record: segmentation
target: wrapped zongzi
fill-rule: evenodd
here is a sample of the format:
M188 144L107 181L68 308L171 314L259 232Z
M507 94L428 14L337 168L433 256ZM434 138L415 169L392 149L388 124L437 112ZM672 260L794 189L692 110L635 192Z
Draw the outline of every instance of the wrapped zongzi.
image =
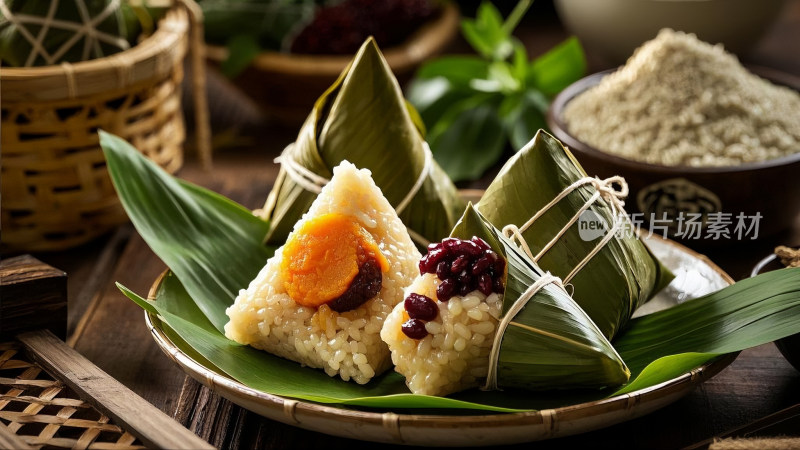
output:
M491 223L515 238L541 268L554 274L574 288L573 297L609 339L623 327L635 310L671 281L673 275L655 257L639 238L623 208L622 199L626 192L623 179L603 180L588 177L570 151L552 136L540 130L532 141L509 160L485 192L477 208ZM617 191L614 185L622 185Z
M542 389L591 388L620 385L628 381L629 371L612 346L588 316L569 296L558 279L540 269L469 206L463 218L456 226L451 237L431 246L428 253L420 262L420 274L406 292L406 300L396 306L384 323L380 338L389 344L396 370L405 376L409 389L416 394L445 395L472 387Z
M99 0L87 1L21 0L5 0L0 3L0 59L5 66L24 67L52 65L67 62L79 62L111 55L128 49L135 45L140 34L151 32L155 22L169 4L162 1L129 1Z
M267 240L271 244L282 244L295 223L309 207L321 188L331 176L331 169L346 159L360 168L369 168L375 181L407 227L413 239L423 247L428 241L441 239L449 233L465 205L458 197L456 188L432 157L415 120L417 116L404 99L397 82L374 41L370 39L365 43L337 81L319 99L300 131L297 140L281 154L281 170L261 215L272 224Z

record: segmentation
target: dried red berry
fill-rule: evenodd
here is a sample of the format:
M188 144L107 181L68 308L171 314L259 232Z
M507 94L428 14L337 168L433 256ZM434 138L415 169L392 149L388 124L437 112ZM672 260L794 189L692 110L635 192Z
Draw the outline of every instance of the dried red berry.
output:
M471 241L461 241L461 245L459 247L460 251L467 254L471 256L476 256L480 255L483 251L483 249L475 243Z
M503 292L502 279L504 274L505 260L499 257L484 240L474 236L469 241L450 237L446 238L440 243L430 244L428 253L420 262L420 273L435 273L442 282L437 289L437 296L440 301L447 301L454 295L465 295L477 289L487 295L493 292Z
M471 239L472 242L479 246L482 250L486 251L487 250L491 250L491 247L482 239L474 235Z
M451 238L449 237L442 240L441 245L444 249L448 251L452 251L455 250L461 241L460 239L456 238Z
M505 260L501 258L497 258L493 266L495 276L501 277L504 273L505 265Z

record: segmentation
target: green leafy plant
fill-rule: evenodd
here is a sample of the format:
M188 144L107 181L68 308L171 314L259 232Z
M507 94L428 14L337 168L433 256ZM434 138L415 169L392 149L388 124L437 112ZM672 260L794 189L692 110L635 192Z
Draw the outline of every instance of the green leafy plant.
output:
M226 46L229 53L221 68L224 74L230 77L236 76L249 65L259 52L265 49L278 50L286 48L288 39L313 18L314 13L319 6L329 3L324 0L199 0L199 4L203 10L205 27L205 39L210 43Z
M448 56L429 62L421 67L409 89L409 100L418 110L429 132L427 139L437 160L454 181L477 179L501 158L508 144L516 150L522 148L540 128L546 128L544 117L551 98L585 74L586 64L582 48L576 38L570 38L533 61L529 60L525 46L511 34L532 3L532 0L521 0L504 21L496 8L486 1L479 6L476 19L463 19L462 34L480 56Z

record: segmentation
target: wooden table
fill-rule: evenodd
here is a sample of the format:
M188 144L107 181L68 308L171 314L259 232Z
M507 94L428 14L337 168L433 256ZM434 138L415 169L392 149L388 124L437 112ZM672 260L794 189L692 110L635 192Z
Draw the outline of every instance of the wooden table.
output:
M69 251L35 254L39 259L69 273L69 341L78 351L121 382L216 446L223 448L254 448L317 447L331 449L374 448L374 444L326 436L268 420L221 399L189 378L157 348L145 326L142 310L119 292L113 282L118 281L144 295L164 266L130 226L123 226L111 235ZM536 448L679 448L704 440L800 402L800 374L787 363L771 343L742 352L738 359L724 371L679 401L650 415L602 430L567 438L538 443ZM217 152L214 172L203 172L191 155L179 176L222 193L250 208L261 207L277 173L277 167L271 161L293 137L294 132L266 127L252 134L251 145ZM800 74L800 1L794 0L782 18L748 60ZM747 246L737 246L726 249L701 249L737 280L747 276L751 267L776 244L800 244L800 221L793 231ZM519 34L533 56L567 36L549 9L538 15L535 8ZM604 68L602 62L590 57L591 70ZM470 188L485 186L485 179Z

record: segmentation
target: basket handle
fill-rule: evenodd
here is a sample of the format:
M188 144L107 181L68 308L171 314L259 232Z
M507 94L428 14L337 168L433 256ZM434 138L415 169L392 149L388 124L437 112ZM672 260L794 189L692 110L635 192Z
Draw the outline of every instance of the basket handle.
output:
M176 3L185 8L189 14L190 26L190 47L192 74L192 94L194 98L195 112L195 133L200 161L203 168L209 171L212 167L212 153L210 129L210 119L206 89L204 29L204 20L202 10L194 0L176 0Z

